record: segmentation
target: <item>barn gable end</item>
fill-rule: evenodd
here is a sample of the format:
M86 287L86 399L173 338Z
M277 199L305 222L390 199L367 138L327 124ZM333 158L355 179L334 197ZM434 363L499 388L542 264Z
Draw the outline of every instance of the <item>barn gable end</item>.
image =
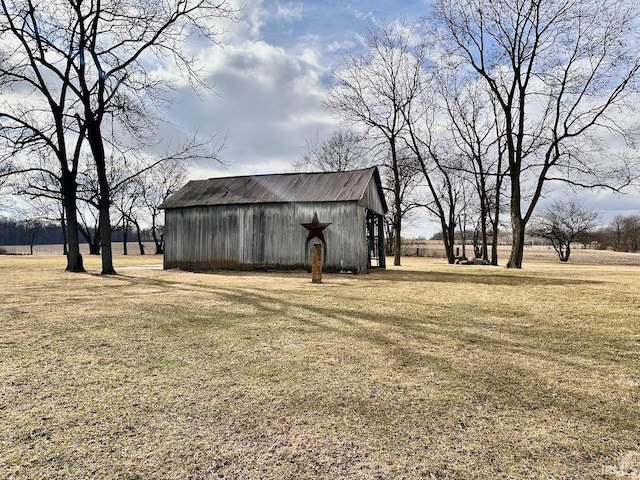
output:
M322 223L332 223L324 232L326 243L324 271L350 271L361 273L374 266L384 267L384 246L382 218L387 209L377 168L345 172L328 172L219 178L190 182L164 203L165 215L165 268L177 268L189 270L210 270L222 268L264 268L285 269L308 268L313 241L307 242L307 230L300 224L310 222L316 213Z

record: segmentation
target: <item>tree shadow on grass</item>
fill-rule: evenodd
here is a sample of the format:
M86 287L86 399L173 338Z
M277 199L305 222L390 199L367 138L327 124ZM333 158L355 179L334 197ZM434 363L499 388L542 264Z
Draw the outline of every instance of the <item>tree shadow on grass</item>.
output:
M529 275L518 272L510 274L495 271L478 273L478 271L468 272L425 272L389 270L382 272L374 272L362 279L366 281L379 281L410 282L414 283L425 282L467 284L479 284L509 286L527 285L532 286L549 286L601 284L605 281L597 280Z
M310 305L291 297L287 299L252 289L190 283L158 278L120 277L136 285L142 283L156 288L171 289L179 288L187 292L212 293L229 302L248 306L260 313L253 320L283 318L306 328L308 335L313 335L313 330L332 333L343 339L353 338L355 342L367 344L386 353L390 363L399 369L414 369L427 366L450 383L467 388L469 398L489 398L496 404L510 405L523 411L545 408L563 411L566 418L578 418L582 423L616 430L633 429L639 419L634 402L607 409L602 408L602 398L580 390L573 380L560 382L561 386L548 384L545 379L546 372L526 365L539 365L541 360L554 372L579 372L587 377L598 377L601 365L612 366L615 361L610 355L599 352L598 347L589 348L590 341L603 342L603 338L575 338L579 345L568 350L564 341L546 342L535 337L540 334L535 328L527 331L504 324L486 325L474 318L453 322L436 314L425 314L420 319L403 317L399 314L380 313L328 306ZM436 346L441 345L455 345L458 352L447 352L443 355L416 346ZM465 365L466 350L475 352L482 361L477 365ZM240 320L247 317L241 313L232 313ZM431 278L429 274L419 273L416 277ZM446 274L455 281L459 276Z

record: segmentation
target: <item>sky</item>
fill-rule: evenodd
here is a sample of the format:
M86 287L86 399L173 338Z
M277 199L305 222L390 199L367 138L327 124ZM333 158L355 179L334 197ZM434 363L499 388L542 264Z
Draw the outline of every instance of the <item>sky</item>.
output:
M342 0L309 1L231 0L243 2L238 22L224 24L225 32L220 36L221 46L194 41L192 51L202 66L205 78L216 94L194 93L188 85L177 81L172 106L167 111L167 118L178 130L193 131L224 138L224 146L219 154L223 164L215 162L199 162L190 168L190 179L197 179L224 176L287 172L292 170L292 163L303 155L306 141L324 140L340 125L339 120L322 106L330 86L332 71L341 64L346 54L360 51L362 34L376 22L387 21L403 17L411 21L427 13L428 0ZM590 207L603 211L603 221L608 222L615 214L629 215L638 211L638 199L631 196L621 197L605 192L581 192ZM405 235L430 237L439 227L424 215L417 215L406 224Z

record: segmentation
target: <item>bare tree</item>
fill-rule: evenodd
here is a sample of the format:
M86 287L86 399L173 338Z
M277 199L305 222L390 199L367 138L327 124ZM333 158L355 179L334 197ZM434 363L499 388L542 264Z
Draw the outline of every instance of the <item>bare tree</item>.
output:
M138 177L134 177L131 181L121 184L116 188L111 187L112 197L112 203L118 218L115 224L120 224L122 229L123 243L123 254L128 256L128 236L132 226L135 227L139 251L141 255L145 255L144 245L142 239L142 228L139 219L141 215L142 203L142 191L141 184Z
M620 229L621 237L621 249L630 252L637 252L640 248L640 215L630 215L622 218Z
M398 24L386 24L374 28L365 35L365 52L360 55L352 55L347 58L342 68L334 73L334 86L330 91L326 106L341 116L345 121L365 127L369 136L377 140L382 151L389 152L388 159L383 162L391 171L393 199L392 201L395 245L394 265L401 265L402 201L401 197L402 184L400 158L400 151L403 147L401 136L406 126L406 120L402 112L408 103L413 101L419 89L422 71L423 49L415 44L411 26Z
M34 255L34 249L35 239L38 233L44 229L44 223L39 219L34 216L27 214L20 223L28 235L30 248L30 255ZM24 211L22 215L25 215Z
M344 171L365 168L373 163L371 150L362 134L350 129L336 131L326 140L322 142L317 138L312 141L306 140L305 151L302 157L294 163L294 169L298 171Z
M622 250L623 240L623 230L625 222L625 217L618 215L613 220L610 224L609 229L613 235L613 242L614 250L618 251Z
M505 0L437 0L434 8L443 51L451 63L470 67L470 71L483 79L497 101L504 123L506 155L510 185L510 212L513 242L508 267L522 268L525 229L549 179L554 179L585 187L620 188L629 182L629 167L624 161L615 164L612 151L604 161L601 136L606 133L627 136L629 130L616 116L630 107L630 93L636 91L640 61L638 53L638 10L635 2L625 0L601 1L528 0L517 2Z
M72 79L73 49L68 49L72 54L60 58L47 44L59 44L61 33L53 25L35 23L39 13L31 1L18 1L0 0L0 91L10 94L0 101L0 159L12 159L12 169L4 174L42 173L54 179L64 203L69 247L67 254L67 271L84 272L82 259L79 250L76 208L76 180L78 162L86 128L75 119L76 107L71 84ZM47 12L55 11L56 5L47 5Z
M397 246L401 245L402 239L396 236L396 226L400 223L404 224L414 210L422 206L418 198L418 194L420 183L420 170L410 149L403 147L398 152L396 169L394 170L391 166L382 164L381 169L382 188L385 193L386 200L390 208L384 218L386 237L385 248L390 255L395 255Z
M52 192L52 195L45 195L38 193L34 195L28 196L28 202L32 218L37 219L48 225L60 224L63 239L62 254L67 256L67 251L66 222L64 206L59 192Z
M432 88L430 83L423 80L420 84L420 88L413 101L404 105L402 112L406 125L403 140L412 153L427 189L429 200L422 204L440 223L445 251L449 263L455 263L455 232L460 212L464 208L463 195L465 182L464 173L464 159L455 149L445 123L438 120L447 113L432 99Z
M587 208L575 199L567 201L556 201L533 217L530 228L528 230L530 235L550 240L561 262L568 262L571 252L571 243L575 241L582 235L592 230L598 225L600 214Z
M155 246L155 254L164 254L164 234L162 233L163 227L160 222L161 211L160 206L174 193L183 186L186 180L186 171L183 162L177 161L168 161L154 167L138 178L138 183L140 187L142 204L150 221L150 230Z
M484 261L489 261L489 228L496 233L499 227L502 186L506 173L504 169L501 124L494 108L495 103L491 93L474 78L461 77L455 74L449 76L441 73L436 76L437 90L441 95L450 124L450 133L455 147L466 161L461 166L462 170L469 178L475 190L477 198L477 226L475 240L477 244L475 249ZM491 264L498 265L497 244L497 235L493 235L491 254Z
M640 215L616 215L608 225L597 232L598 240L602 248L606 248L610 247L617 251L637 252L640 247Z
M455 249L455 232L461 212L465 209L464 195L465 179L457 173L462 167L460 157L450 155L433 144L428 143L414 132L410 135L431 199L423 205L431 214L437 218L441 226L442 238L448 263L453 264L456 258Z
M78 0L57 0L36 4L31 0L0 0L4 16L2 36L11 45L7 50L10 60L1 74L10 79L13 85L37 89L45 98L40 107L53 117L44 123L45 127L32 129L36 108L27 111L31 116L10 115L13 132L20 127L30 136L13 135L12 142L17 150L34 144L36 140L54 150L63 165L61 179L65 185L74 183L78 168L66 166L68 151L59 146L64 143L60 137L55 145L49 140L53 131L59 137L74 131L77 139L75 153L79 152L85 139L95 164L99 188L98 204L102 255L102 274L114 274L111 248L110 193L107 150L108 124L114 124L140 142L151 141L156 123L156 109L170 85L169 81L149 72L145 57L171 58L193 86L202 84L193 60L188 54L186 41L194 33L214 42L217 35L216 21L221 18L233 18L235 12L226 0L169 0L161 2L140 2L132 0L104 0L93 2ZM72 194L70 185L64 195L65 200ZM49 83L52 79L56 85L52 93Z

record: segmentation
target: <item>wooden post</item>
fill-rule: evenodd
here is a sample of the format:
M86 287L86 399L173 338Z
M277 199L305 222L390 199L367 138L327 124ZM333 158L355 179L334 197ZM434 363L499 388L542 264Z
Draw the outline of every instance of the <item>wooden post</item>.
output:
M313 244L312 269L312 283L322 283L322 244Z

